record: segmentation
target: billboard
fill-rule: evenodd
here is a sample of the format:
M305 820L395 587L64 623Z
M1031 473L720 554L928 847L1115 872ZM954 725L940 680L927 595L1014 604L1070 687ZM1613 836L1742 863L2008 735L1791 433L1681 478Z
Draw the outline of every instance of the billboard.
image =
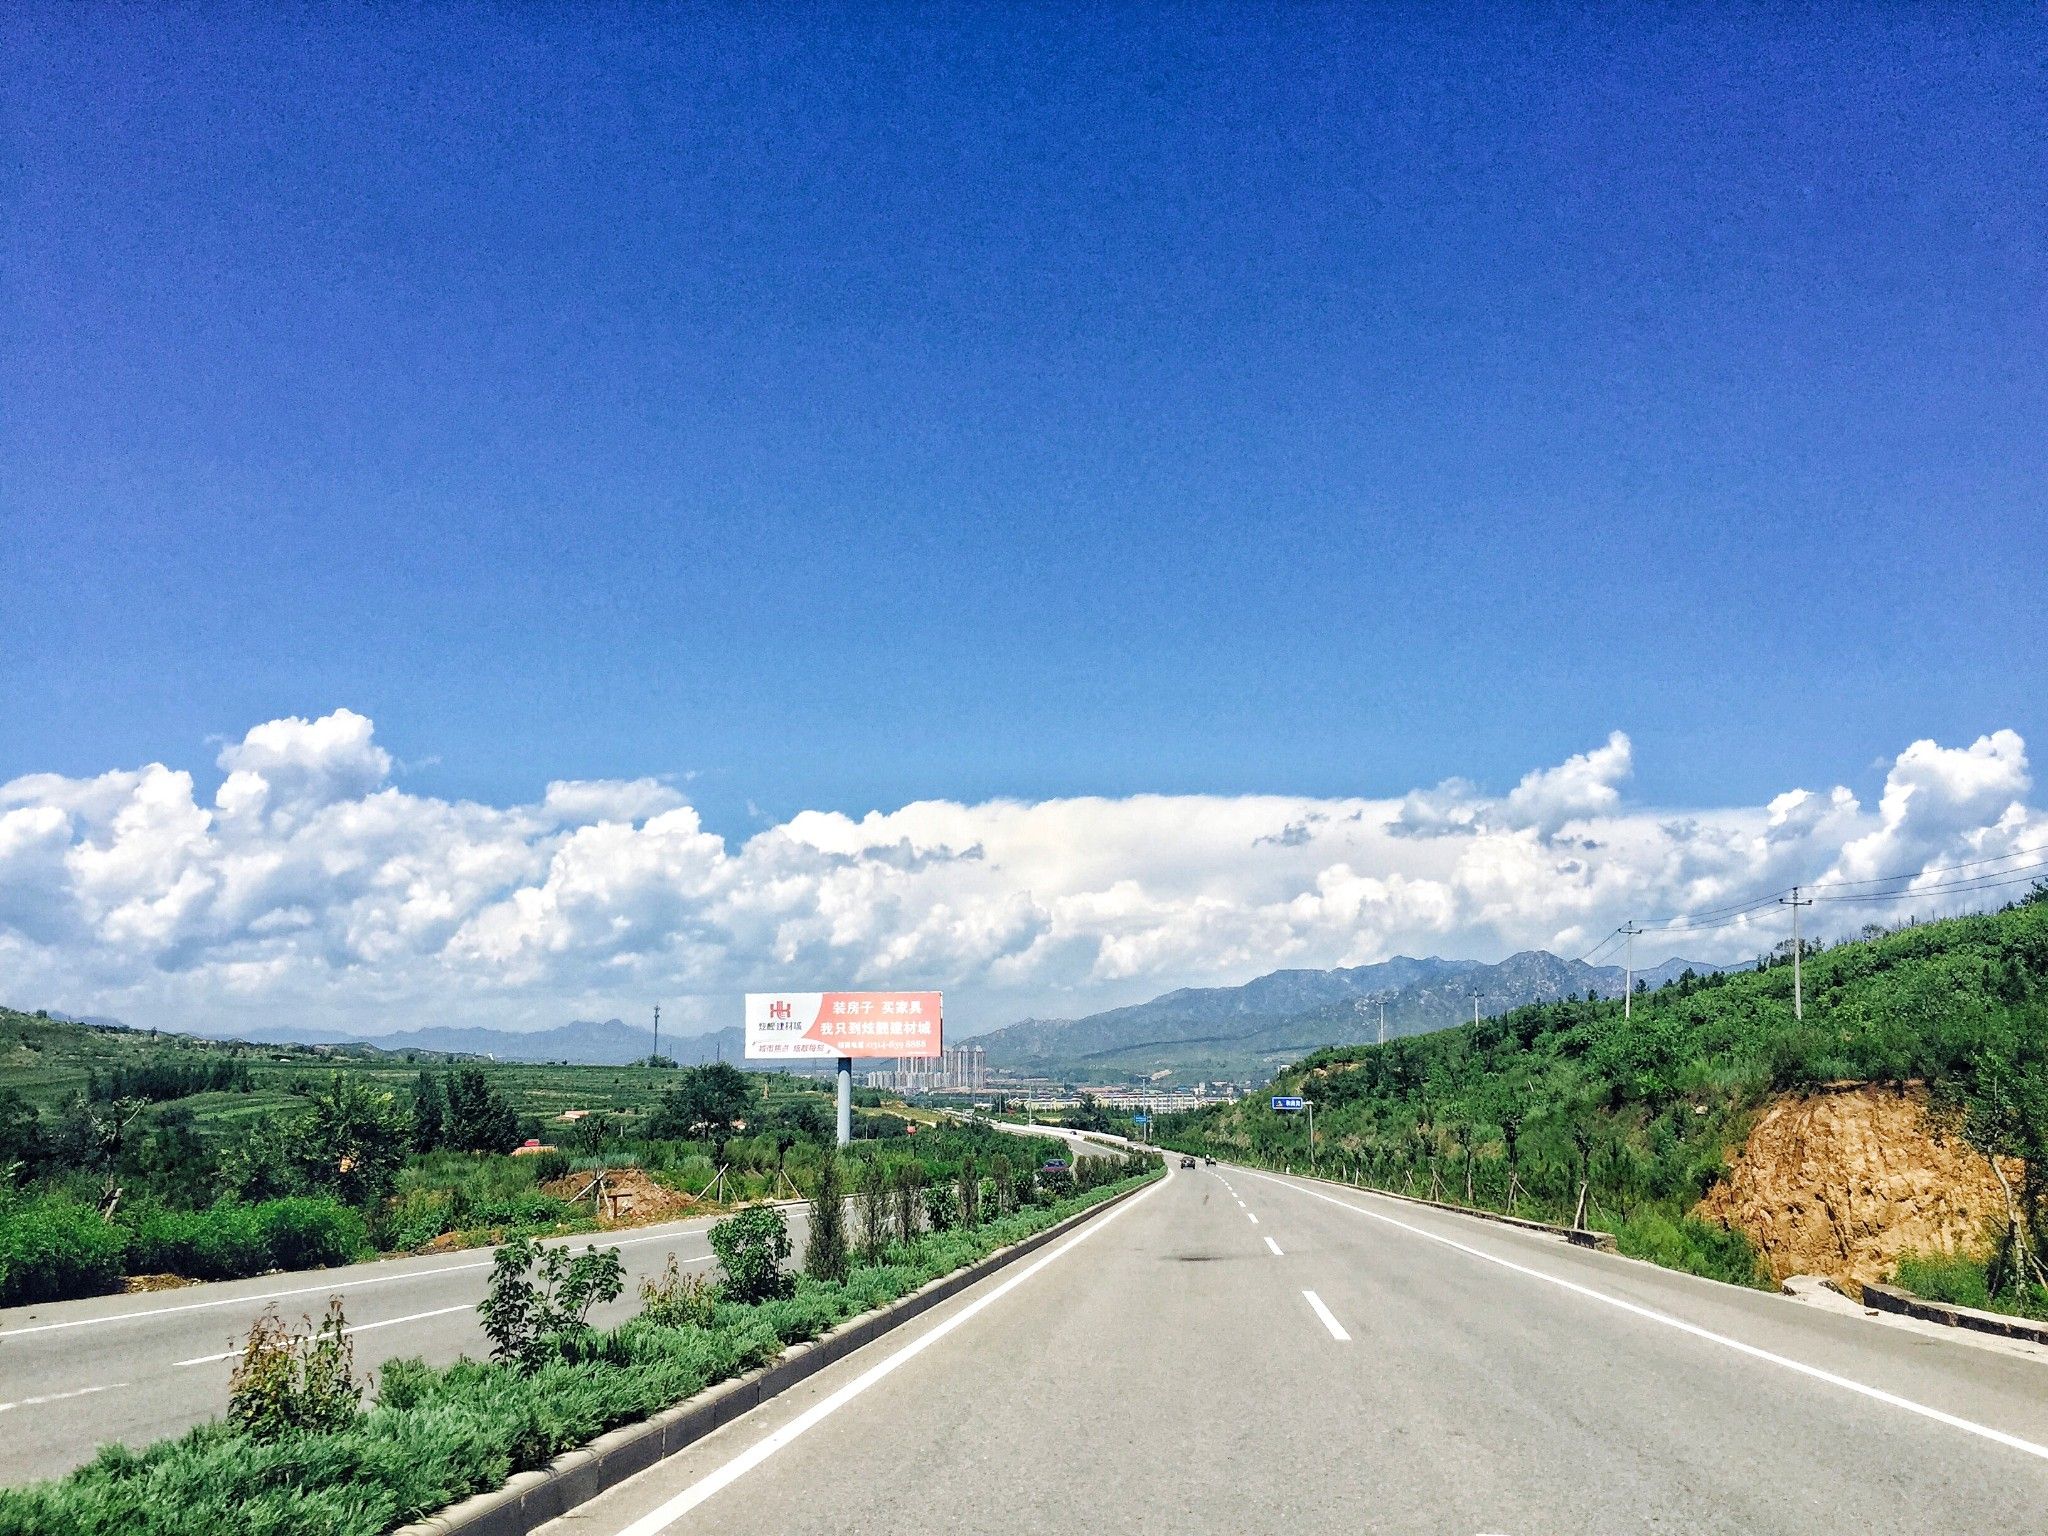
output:
M942 994L936 991L884 992L839 991L745 995L744 1054L749 1059L938 1057L942 1048Z

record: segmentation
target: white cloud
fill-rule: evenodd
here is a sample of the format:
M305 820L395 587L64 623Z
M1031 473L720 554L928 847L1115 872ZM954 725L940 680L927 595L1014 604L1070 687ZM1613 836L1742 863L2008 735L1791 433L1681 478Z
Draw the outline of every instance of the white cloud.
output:
M204 803L189 773L159 764L79 779L37 773L0 786L0 990L8 999L175 1025L279 1020L373 1029L433 1022L552 1023L570 1014L632 1013L657 996L702 1024L730 1021L747 986L908 983L946 986L962 1026L1111 1005L1175 986L1234 982L1276 967L1357 964L1407 950L1488 957L1530 946L1577 953L1626 917L1709 908L1778 886L1926 868L2048 842L2019 737L2003 730L1960 749L1916 741L1896 758L1874 813L1845 788L1789 790L1761 805L1679 812L1626 802L1633 750L1622 733L1493 797L1462 780L1389 799L1181 796L911 804L858 817L810 810L735 843L707 830L681 792L661 781L555 781L534 804L496 807L405 793L367 718L344 710L260 724L219 754L222 786ZM1779 938L1777 910L1671 942L1669 948L1704 959L1746 958ZM1846 908L1845 928L1892 914L1883 905Z

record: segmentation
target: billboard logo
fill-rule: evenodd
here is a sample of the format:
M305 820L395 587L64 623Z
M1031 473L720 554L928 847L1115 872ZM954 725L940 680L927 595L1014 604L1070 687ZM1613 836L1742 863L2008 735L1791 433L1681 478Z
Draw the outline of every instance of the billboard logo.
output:
M769 1015L772 1019L782 1020L789 1019L794 1015L790 1004L785 1000L778 999L772 1003L768 1009Z

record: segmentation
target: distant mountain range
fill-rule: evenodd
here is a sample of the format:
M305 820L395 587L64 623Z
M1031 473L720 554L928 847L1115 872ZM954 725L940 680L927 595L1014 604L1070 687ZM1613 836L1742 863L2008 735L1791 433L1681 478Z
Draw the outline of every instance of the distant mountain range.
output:
M472 1055L507 1061L616 1065L646 1058L656 1047L652 1032L614 1018L603 1021L580 1020L548 1029L526 1032L477 1027L435 1026L390 1034L368 1035L286 1025L236 1029L206 1026L193 1032L215 1038L235 1038L277 1043L316 1045L367 1045L392 1054L410 1051ZM742 1054L742 1029L731 1026L699 1035L671 1035L664 1030L660 1040L661 1054L685 1066L720 1059L738 1062Z
M1319 1046L1376 1040L1383 1001L1389 1038L1447 1028L1470 1018L1475 991L1483 1015L1568 996L1621 996L1625 973L1619 966L1594 966L1531 950L1497 963L1404 957L1355 968L1275 971L1238 986L1176 990L1146 1002L1072 1019L1029 1019L970 1038L987 1051L990 1067L1072 1081L1141 1075L1169 1082L1262 1078ZM314 1046L366 1046L382 1052L471 1055L506 1061L618 1065L645 1058L656 1047L652 1031L616 1020L579 1020L537 1032L442 1025L376 1035L282 1025L249 1028L201 1027L191 1032L206 1036ZM743 1030L731 1025L705 1034L660 1036L660 1053L684 1065L743 1058ZM1690 969L1703 974L1725 968L1675 958L1635 974L1652 989Z
M1471 1018L1475 992L1482 1016L1570 996L1620 997L1627 973L1619 966L1592 966L1542 951L1526 951L1498 963L1399 957L1374 965L1330 970L1281 970L1235 987L1181 989L1146 1002L1070 1020L1030 1019L975 1037L994 1068L1067 1079L1143 1075L1169 1081L1261 1077L1321 1046L1377 1040L1383 1002L1389 1039L1446 1028ZM1635 973L1637 980L1655 989L1690 969L1703 974L1724 968L1675 958Z

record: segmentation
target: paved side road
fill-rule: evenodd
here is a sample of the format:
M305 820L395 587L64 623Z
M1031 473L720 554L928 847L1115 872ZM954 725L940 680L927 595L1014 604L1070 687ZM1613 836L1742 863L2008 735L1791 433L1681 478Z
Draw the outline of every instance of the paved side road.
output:
M1644 1532L1809 1533L2040 1530L2048 1503L2048 1365L1956 1340L1933 1339L1572 1247L1557 1240L1304 1180L1205 1166L1154 1188L547 1528L548 1536L791 1536L802 1532L1229 1531L1457 1533Z

